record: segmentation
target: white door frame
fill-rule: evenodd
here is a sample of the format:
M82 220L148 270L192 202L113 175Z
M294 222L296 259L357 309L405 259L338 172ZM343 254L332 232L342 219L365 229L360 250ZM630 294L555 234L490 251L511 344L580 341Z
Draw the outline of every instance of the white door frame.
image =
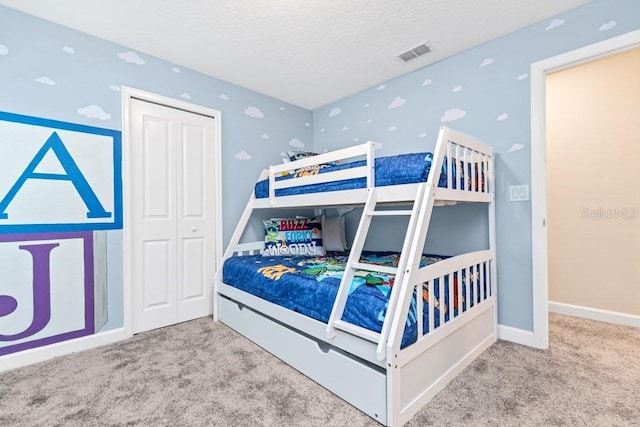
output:
M128 225L132 223L132 213L128 200L131 194L131 183L132 171L131 156L130 103L132 98L158 104L188 112L214 117L218 122L215 128L214 166L215 181L214 185L215 193L215 229L214 246L216 257L213 271L216 271L222 257L222 203L221 118L220 111L125 86L121 86L122 98L122 121L123 187L123 218L124 222L123 231L123 307L124 327L127 335L131 336L133 332L133 292L132 279L133 273L129 255L132 250L132 231ZM213 276L210 283L213 287Z
M552 73L617 54L640 46L640 29L631 32L531 64L531 198L532 220L532 262L533 304L533 341L531 345L538 348L548 348L549 341L548 312L548 272L547 231L546 227L547 207L546 158L546 116L545 112L546 100L546 75Z

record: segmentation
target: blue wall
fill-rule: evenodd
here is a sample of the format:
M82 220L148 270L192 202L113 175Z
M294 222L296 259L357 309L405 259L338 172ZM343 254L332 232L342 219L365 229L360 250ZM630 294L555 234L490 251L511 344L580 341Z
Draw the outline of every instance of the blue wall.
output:
M268 164L281 162L281 152L303 146L309 149L312 145L312 113L307 110L144 54L5 7L0 6L0 111L76 123L121 131L121 99L120 86L124 85L216 109L222 112L223 194L224 244L228 241L260 172ZM123 275L122 270L123 239L121 230L108 231L109 322L103 330L119 327L123 325L122 304Z
M493 145L496 153L499 286L499 323L532 331L531 216L529 203L508 203L506 190L510 184L530 184L530 65L534 62L640 28L640 0L603 0L596 1L318 109L312 112L115 44L0 6L0 111L119 130L121 126L121 103L120 84L220 110L222 114L224 243L228 241L259 173L267 164L280 163L281 152L302 146L319 151L338 148L369 140L381 142L380 155L432 150L438 128L444 124L476 136ZM466 209L481 211L476 206L442 208L436 215L436 233L427 246L449 253L460 252L486 241L486 234L470 223L465 230L474 232L463 239L448 239L451 230L458 229ZM122 230L108 231L109 322L103 330L122 326Z
M394 79L314 111L314 145L316 150L333 149L371 140L383 144L377 155L389 155L405 152L433 150L439 126L446 125L475 136L493 145L496 155L497 248L499 296L499 323L532 331L531 205L527 202L508 202L508 185L531 184L530 113L531 94L529 74L532 63L640 28L640 0L606 0L593 2L459 54L399 78ZM428 243L428 248L437 248L446 253L457 253L464 247L473 247L487 237L481 233L451 241L447 233L458 228L464 216L453 209L477 209L472 207L445 207L440 209L434 229L437 238Z

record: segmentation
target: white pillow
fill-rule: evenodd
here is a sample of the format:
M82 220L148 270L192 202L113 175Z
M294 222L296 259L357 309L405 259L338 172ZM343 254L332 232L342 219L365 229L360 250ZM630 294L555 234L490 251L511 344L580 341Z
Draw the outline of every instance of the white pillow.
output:
M330 217L322 216L322 240L325 251L346 251L347 247L345 231L345 218L341 216L335 217Z

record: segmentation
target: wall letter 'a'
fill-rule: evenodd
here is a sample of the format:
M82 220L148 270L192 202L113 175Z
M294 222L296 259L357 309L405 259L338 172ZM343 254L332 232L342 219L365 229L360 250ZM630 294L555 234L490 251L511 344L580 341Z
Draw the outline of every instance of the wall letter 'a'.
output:
M87 218L108 218L112 216L112 212L107 212L102 205L94 192L56 132L52 134L31 161L27 167L2 200L0 200L0 219L8 219L8 215L5 211L10 203L28 179L38 179L68 181L72 183L88 209ZM34 172L49 151L54 153L66 174L40 173Z

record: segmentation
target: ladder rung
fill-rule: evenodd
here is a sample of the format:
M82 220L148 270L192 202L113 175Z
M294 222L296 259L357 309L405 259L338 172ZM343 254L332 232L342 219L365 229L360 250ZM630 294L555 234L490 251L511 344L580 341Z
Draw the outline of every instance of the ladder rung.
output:
M373 264L361 263L357 262L351 264L351 268L358 269L366 271L377 272L389 274L397 274L397 267L390 267Z
M405 216L410 215L412 214L412 210L384 210L382 211L373 211L369 213L369 215L374 216Z
M337 320L333 322L333 326L336 328L360 337L376 343L380 340L380 334L359 326L341 320Z

